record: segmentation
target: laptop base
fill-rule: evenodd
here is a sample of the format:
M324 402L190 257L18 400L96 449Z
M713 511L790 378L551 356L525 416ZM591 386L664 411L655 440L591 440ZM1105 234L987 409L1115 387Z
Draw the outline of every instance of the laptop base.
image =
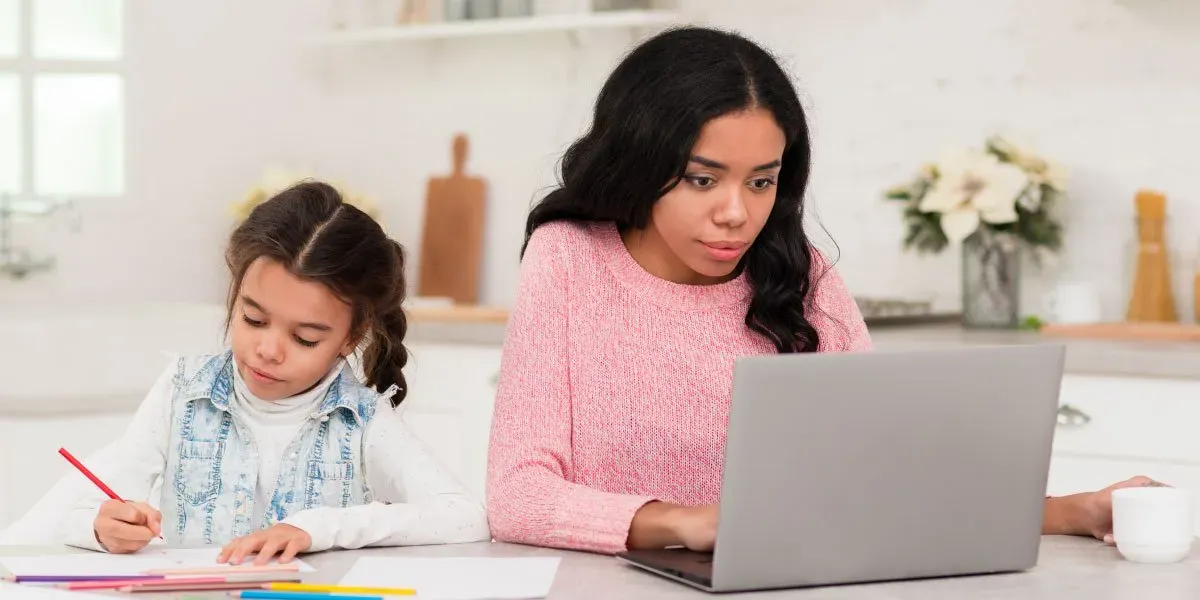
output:
M713 554L709 552L697 552L679 548L655 550L635 550L616 553L616 558L635 567L704 591L714 591L712 587L712 574Z

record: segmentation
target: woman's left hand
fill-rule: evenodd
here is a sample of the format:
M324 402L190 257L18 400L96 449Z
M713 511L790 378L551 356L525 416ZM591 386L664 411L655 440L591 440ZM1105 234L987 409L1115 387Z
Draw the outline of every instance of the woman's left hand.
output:
M1081 533L1102 540L1107 544L1114 544L1112 536L1112 492L1119 489L1131 487L1142 487L1163 486L1163 484L1145 476L1137 476L1109 486L1103 489L1083 495L1079 513L1079 524L1082 529Z
M310 535L301 529L288 524L277 524L269 528L234 540L224 546L216 562L238 565L249 555L256 554L253 565L265 565L278 553L280 563L290 562L296 555L309 549L312 543Z

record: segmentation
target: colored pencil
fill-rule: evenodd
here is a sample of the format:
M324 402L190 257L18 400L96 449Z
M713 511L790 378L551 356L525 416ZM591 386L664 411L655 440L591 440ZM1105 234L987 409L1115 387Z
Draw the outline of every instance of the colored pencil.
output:
M333 594L317 592L297 592L262 590L246 590L239 592L231 592L229 596L240 598L244 600L388 600L390 596L379 596L344 594Z
M128 502L119 496L108 486L96 476L69 452L64 448L60 448L57 452L61 455L111 499L123 502ZM164 539L160 532L157 536L158 539Z
M296 562L286 564L264 565L259 566L253 565L225 565L209 567L167 569L153 569L145 571L145 574L170 576L185 575L207 575L212 574L219 575L223 574L261 572L295 572L299 570L299 566Z
M120 588L116 591L127 593L152 593L174 591L199 591L222 590L241 590L257 588L261 590L263 583L239 582L213 582L208 584L203 583L155 586L129 586Z
M400 596L416 594L416 590L405 588L384 588L313 584L280 582L266 584L265 589L276 591L311 592L319 592L362 595Z
M278 581L299 581L300 577L296 575L276 575L253 573L247 574L234 574L223 576L193 577L189 578L179 577L167 578L162 576L152 580L126 580L79 582L61 585L58 587L73 590L120 589L126 587L148 587L171 586L190 584L235 583L246 583L265 584Z
M162 579L162 576L150 575L11 575L3 578L3 580L15 583L59 583L82 582L111 581L152 580Z
M100 489L112 499L126 502L74 457L64 448L60 448L58 452L69 462Z

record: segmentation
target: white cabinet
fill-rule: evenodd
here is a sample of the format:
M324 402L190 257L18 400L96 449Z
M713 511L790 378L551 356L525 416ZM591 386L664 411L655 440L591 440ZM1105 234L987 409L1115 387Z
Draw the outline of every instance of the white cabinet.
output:
M73 455L82 460L118 437L132 418L132 411L127 414L95 415L50 415L40 418L0 418L0 483L0 531L25 513L64 475L83 477L57 452L63 446Z
M412 349L412 362L406 372L410 390L409 396L401 406L403 419L413 432L427 444L435 455L479 498L484 499L487 451L496 383L500 367L501 349L498 345L435 344L415 344Z
M1047 492L1056 495L1095 490L1135 475L1145 475L1200 493L1200 381L1066 375L1063 381L1061 398L1063 423L1057 427ZM445 465L480 499L484 498L488 445L496 381L500 369L501 347L497 344L413 343L411 360L406 370L409 393L400 410L403 419ZM23 513L62 476L73 472L56 451L61 445L83 458L118 436L128 422L139 399L130 399L128 413L101 415L48 415L42 418L0 418L0 530Z
M1200 381L1066 375L1063 381L1060 402L1060 424L1056 430L1047 492L1053 496L1098 489L1136 475L1143 475L1195 493L1200 507L1200 400ZM1200 518L1195 532L1200 536Z

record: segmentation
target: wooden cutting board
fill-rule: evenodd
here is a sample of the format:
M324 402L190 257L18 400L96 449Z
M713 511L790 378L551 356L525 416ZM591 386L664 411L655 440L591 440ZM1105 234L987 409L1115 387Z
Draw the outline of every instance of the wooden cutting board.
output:
M478 304L485 217L486 184L482 178L467 175L465 169L468 147L467 137L461 134L454 137L452 149L453 169L449 176L434 176L428 181L419 267L418 295L428 297L450 297L456 304Z
M1105 339L1139 341L1190 342L1200 342L1200 325L1176 323L1140 322L1116 322L1112 323L1078 324L1048 324L1041 327L1040 331L1043 335L1051 337Z

